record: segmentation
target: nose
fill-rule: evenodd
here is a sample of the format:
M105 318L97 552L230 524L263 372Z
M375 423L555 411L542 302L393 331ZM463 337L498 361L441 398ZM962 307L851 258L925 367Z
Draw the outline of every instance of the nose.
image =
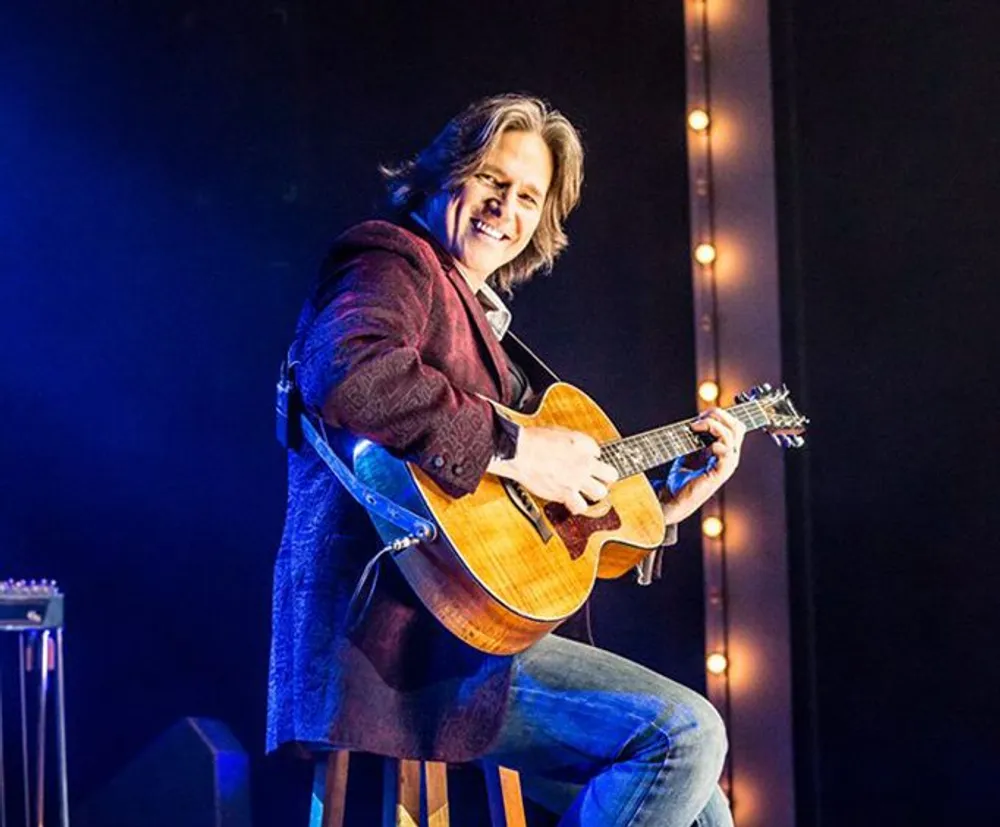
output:
M513 208L514 192L512 187L508 187L487 198L487 207L494 216L501 217L505 214L513 213Z

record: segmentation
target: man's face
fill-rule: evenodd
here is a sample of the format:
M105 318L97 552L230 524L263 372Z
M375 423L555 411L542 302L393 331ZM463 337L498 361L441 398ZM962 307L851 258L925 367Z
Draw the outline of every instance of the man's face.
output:
M543 138L535 133L511 130L504 133L476 172L455 191L439 193L428 200L424 216L431 231L454 258L461 273L475 291L495 270L512 260L526 248L540 221L545 200L551 182L553 165L551 153Z

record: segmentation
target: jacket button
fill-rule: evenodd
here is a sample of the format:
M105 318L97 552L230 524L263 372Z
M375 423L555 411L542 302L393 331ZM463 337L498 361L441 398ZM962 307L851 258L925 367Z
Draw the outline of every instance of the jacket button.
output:
M453 473L457 476L461 476L464 472L464 467L460 464L455 464L452 468Z
M439 455L433 456L432 463L433 467L440 468L444 466L445 462L444 458Z

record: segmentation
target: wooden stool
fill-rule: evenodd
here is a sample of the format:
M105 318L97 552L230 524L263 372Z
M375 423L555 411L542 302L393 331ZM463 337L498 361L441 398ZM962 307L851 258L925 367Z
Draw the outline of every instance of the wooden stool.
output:
M447 765L440 762L385 758L384 762L383 827L449 827L449 807L447 793ZM309 827L344 827L347 780L350 752L334 751L317 761L314 777ZM487 764L484 768L492 827L527 827L518 772L502 767ZM425 819L421 819L422 803Z

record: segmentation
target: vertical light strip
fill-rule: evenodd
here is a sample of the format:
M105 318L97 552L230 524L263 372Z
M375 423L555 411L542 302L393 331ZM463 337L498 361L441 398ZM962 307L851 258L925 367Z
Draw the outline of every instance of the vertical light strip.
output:
M697 396L699 409L720 403L718 381L720 373L717 327L718 316L715 277L715 268L719 253L715 239L712 169L712 112L709 83L708 24L706 3L701 0L686 0L687 122L693 293L696 322L696 373L699 386ZM708 529L702 534L705 592L706 655L707 696L727 721L730 717L725 567L725 544L723 499L721 494L702 508L702 525ZM732 786L732 760L727 760L721 784L728 795Z
M684 0L687 58L687 117L693 294L696 336L697 399L699 407L732 405L734 394L761 382L781 382L777 241L767 0ZM731 797L737 827L792 827L795 822L791 713L791 679L782 455L757 434L747 438L739 471L703 510L707 693L726 720L730 749L722 784Z

